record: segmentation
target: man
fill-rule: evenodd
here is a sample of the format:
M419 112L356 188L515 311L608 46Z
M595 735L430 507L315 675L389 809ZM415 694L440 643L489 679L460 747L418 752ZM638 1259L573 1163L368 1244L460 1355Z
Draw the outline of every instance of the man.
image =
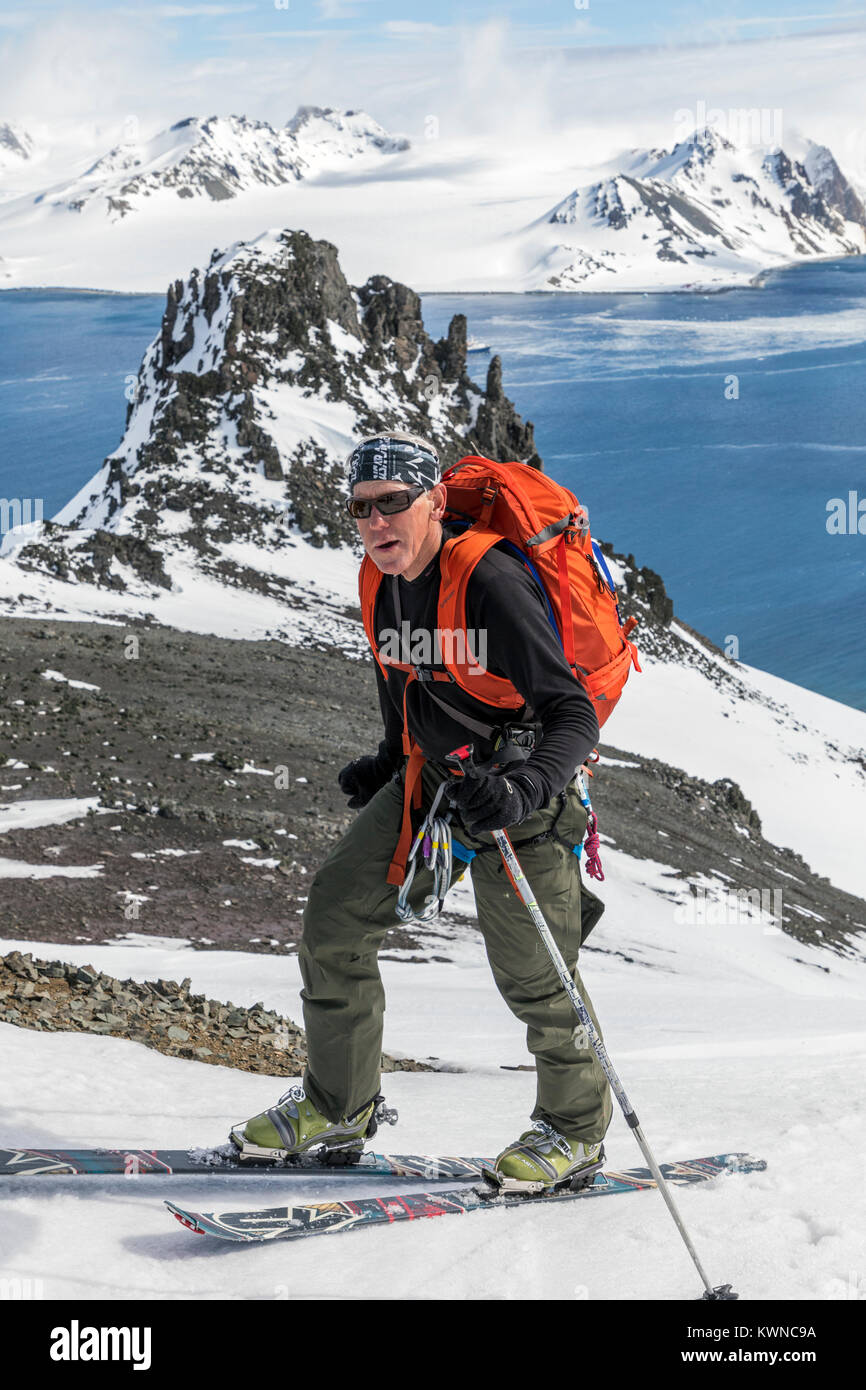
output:
M612 1111L609 1087L594 1051L575 1024L573 1009L527 912L509 882L491 831L508 829L529 883L598 1029L598 1022L576 968L579 945L604 908L581 884L576 847L582 839L587 819L572 778L599 737L593 705L568 668L538 585L516 558L497 545L485 554L471 574L466 597L467 623L484 649L486 670L510 681L527 704L515 712L485 704L456 685L408 679L406 670L375 667L385 734L377 754L358 758L339 772L340 785L361 813L318 871L310 887L299 953L309 1062L302 1086L293 1086L275 1106L234 1129L233 1138L249 1158L297 1153L316 1146L359 1148L374 1127L380 1077L384 995L376 955L395 919L396 886L389 874L403 819L406 770L402 739L404 699L408 731L426 756L421 775L423 817L444 777L455 812L454 836L471 860L478 919L496 985L514 1014L527 1024L527 1042L537 1064L537 1098L531 1126L497 1156L496 1170L504 1178L553 1185L597 1169ZM397 432L361 441L349 456L349 502L368 557L380 572L373 622L379 652L390 633L436 634L440 548L451 531L441 523L447 499L435 447L419 437ZM453 779L444 757L467 740L466 716L481 767L491 758L495 738L478 739L478 724L503 727L503 712L511 725L534 725L539 735L527 759L474 779ZM416 912L431 892L431 873L423 867L416 872L407 899Z

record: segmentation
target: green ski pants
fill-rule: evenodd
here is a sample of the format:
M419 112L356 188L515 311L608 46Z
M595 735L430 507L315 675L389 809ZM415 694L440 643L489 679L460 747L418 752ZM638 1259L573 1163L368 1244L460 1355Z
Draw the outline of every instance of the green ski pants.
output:
M309 1064L303 1083L314 1105L333 1122L356 1112L379 1091L385 1001L377 957L388 930L399 924L394 910L398 889L385 880L399 834L403 801L403 774L375 794L322 864L311 883L299 952ZM512 1012L527 1026L527 1045L537 1064L537 1097L532 1119L544 1119L565 1135L593 1143L603 1139L613 1112L609 1086L595 1054L587 1040L526 907L512 888L492 835L470 836L456 815L451 819L456 839L477 853L471 865L478 920L496 985ZM603 911L603 903L581 883L578 859L571 849L585 833L586 816L573 782L563 794L508 831L525 875L597 1029L599 1025L576 966L580 944ZM416 830L446 770L428 761L422 770L422 810L412 814ZM408 898L417 912L431 891L432 875L421 863ZM565 843L551 835L533 844L525 843L552 828Z

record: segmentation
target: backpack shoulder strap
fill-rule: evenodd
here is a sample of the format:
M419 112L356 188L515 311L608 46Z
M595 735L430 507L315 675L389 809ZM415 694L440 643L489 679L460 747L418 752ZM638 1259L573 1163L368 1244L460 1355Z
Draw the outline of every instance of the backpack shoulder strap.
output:
M480 560L504 538L499 532L477 525L446 541L441 552L441 577L437 621L442 632L465 633L467 629L466 602L469 582ZM525 705L523 698L508 679L480 671L477 664L466 659L468 651L444 652L446 666L457 683L467 692L476 696L485 703L514 710Z
M359 597L363 624L369 645L383 675L387 677L387 673L379 658L374 626L375 603L383 575L373 561L365 554L362 561L359 576Z

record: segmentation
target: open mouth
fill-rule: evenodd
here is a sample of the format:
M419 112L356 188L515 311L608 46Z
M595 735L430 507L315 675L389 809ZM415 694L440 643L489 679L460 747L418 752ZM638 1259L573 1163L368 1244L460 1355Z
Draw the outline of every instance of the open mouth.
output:
M376 549L385 551L391 549L400 543L394 540L377 544Z

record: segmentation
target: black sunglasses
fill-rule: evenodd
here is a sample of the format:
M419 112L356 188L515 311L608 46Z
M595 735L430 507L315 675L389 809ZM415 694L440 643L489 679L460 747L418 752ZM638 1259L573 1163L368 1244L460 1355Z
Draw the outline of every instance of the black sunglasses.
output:
M350 498L346 501L346 511L355 519L369 519L373 505L383 515L391 515L408 509L427 489L418 485L413 485L406 489L384 494L374 499Z

